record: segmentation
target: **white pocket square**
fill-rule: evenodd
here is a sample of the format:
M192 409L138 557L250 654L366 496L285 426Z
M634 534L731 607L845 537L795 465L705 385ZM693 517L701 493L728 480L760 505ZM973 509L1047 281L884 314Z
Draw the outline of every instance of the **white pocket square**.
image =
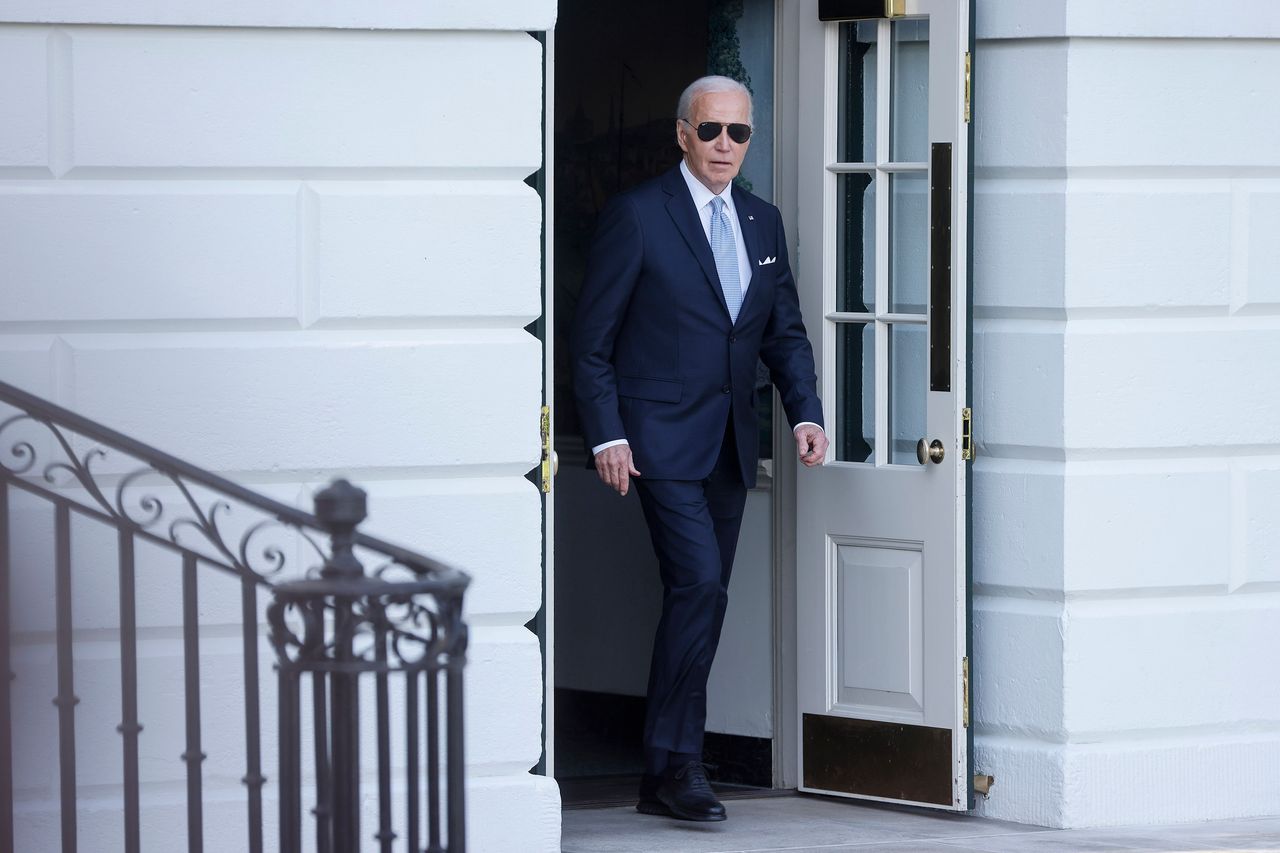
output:
M762 266L771 264L775 263L777 259L776 256L771 256L759 261L758 262L758 266Z

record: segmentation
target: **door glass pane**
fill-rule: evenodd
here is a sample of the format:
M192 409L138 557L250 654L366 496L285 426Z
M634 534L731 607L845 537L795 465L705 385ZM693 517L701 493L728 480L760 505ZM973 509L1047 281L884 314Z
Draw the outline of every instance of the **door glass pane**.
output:
M841 162L874 162L876 129L876 45L877 25L876 21L858 21L840 24L839 110L837 156Z
M890 267L889 271L891 312L898 313L925 314L928 273L927 263L928 249L928 176L926 171L897 173L890 176Z
M927 154L928 118L928 49L929 27L927 19L893 21L891 117L891 159L895 162L925 162Z
M836 457L838 461L861 462L870 461L874 446L875 403L874 323L842 323L836 325L836 414Z
M837 257L836 300L837 310L843 312L868 312L875 310L875 191L876 183L868 173L850 173L837 176Z
M889 354L889 421L892 440L890 448L890 463L918 465L915 450L918 439L926 437L927 363L927 327L923 324L891 324L889 328L888 350Z

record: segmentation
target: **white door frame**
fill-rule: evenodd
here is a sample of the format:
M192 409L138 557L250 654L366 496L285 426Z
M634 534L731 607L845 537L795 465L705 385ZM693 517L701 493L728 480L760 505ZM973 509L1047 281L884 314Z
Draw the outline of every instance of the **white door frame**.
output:
M543 264L544 365L543 370L544 404L549 410L548 439L551 443L552 463L551 490L543 495L543 687L543 720L544 772L547 777L555 779L555 703L554 699L555 671L555 599L554 546L555 513L554 486L556 462L555 440L554 357L555 320L554 309L554 153L555 30L545 31L544 45L543 120L544 125Z
M774 720L773 750L774 788L797 788L799 783L799 746L794 732L799 731L796 677L796 477L798 464L785 415L776 404L774 408L773 552ZM789 255L793 265L799 263L802 248L798 243L798 100L799 41L798 26L801 4L775 0L775 165L774 198L786 228Z

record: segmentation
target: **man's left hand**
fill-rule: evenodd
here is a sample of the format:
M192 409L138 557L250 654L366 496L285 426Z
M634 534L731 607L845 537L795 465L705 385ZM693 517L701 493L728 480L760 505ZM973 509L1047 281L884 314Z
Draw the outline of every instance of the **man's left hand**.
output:
M824 462L829 443L827 436L822 429L814 425L805 424L797 428L794 432L799 458L806 467L815 467L820 465Z

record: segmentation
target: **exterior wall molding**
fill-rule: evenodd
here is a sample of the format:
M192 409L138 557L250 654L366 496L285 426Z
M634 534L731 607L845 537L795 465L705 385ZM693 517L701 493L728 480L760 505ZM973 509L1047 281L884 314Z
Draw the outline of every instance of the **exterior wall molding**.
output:
M316 4L298 0L264 3L249 0L211 0L189 3L140 3L135 0L53 0L6 0L0 4L0 21L15 23L64 24L97 24L150 26L326 28L357 29L500 30L543 31L554 28L557 8L555 0L435 0L429 3L400 0L376 0L364 3L338 3Z
M977 0L976 35L978 39L1038 39L1094 37L1120 39L1143 38L1168 39L1280 39L1280 6L1267 0L1228 0L1210 7L1192 0L1162 0L1158 3L1118 3L1113 0L1056 0L1052 2L1028 2L1024 0Z

